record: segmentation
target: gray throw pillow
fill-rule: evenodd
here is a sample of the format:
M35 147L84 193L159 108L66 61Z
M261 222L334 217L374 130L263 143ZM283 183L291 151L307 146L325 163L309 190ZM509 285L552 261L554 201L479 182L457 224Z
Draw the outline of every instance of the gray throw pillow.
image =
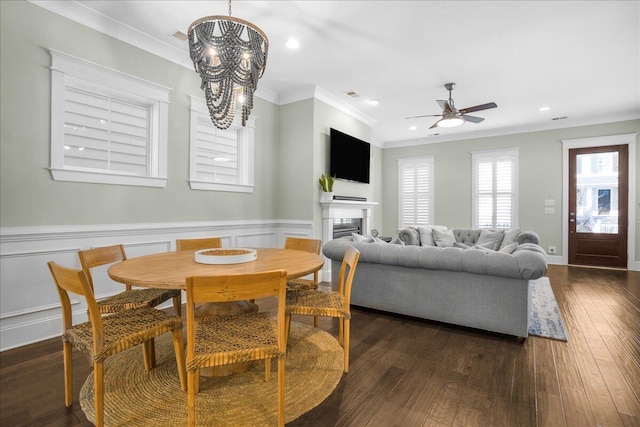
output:
M386 244L388 243L383 240L377 237L373 237L373 243L381 243Z
M520 228L511 228L513 229L504 230L504 237L501 244L499 249L501 250L507 246L512 244L513 243L517 242L516 238L520 233L521 232Z
M488 254L491 253L495 252L494 248L493 250L494 242L488 242L490 243L486 243L479 245L477 245L473 246L473 249L481 250Z
M470 246L462 243L456 242L454 242L454 247L464 249L470 249Z
M405 246L405 242L398 238L394 238L390 243L391 244L395 244L403 246Z
M436 244L433 235L433 230L446 231L448 227L444 226L440 226L434 225L435 226L428 225L430 226L418 226L417 229L420 239L420 246L436 246Z
M501 244L504 237L504 230L492 231L486 230L482 230L481 234L476 243L478 245L493 244L485 246L493 250L498 250Z
M437 247L453 247L456 242L455 237L452 230L441 231L434 228L432 231L434 240Z
M511 254L515 251L518 246L518 244L519 243L516 242L512 243L500 248L499 252L510 254Z

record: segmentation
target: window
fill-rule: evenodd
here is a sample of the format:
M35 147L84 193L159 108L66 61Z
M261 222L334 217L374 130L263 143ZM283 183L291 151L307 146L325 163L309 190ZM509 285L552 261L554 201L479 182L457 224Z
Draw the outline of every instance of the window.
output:
M225 130L221 130L215 127L211 121L205 101L201 98L191 97L190 166L190 185L191 189L252 193L254 186L254 141L255 117L250 115L245 127L241 127L239 115L231 126Z
M473 228L502 229L517 227L517 183L518 149L512 150L504 150L472 153L473 175Z
M410 225L426 225L431 224L434 219L433 214L434 157L423 157L421 158L414 158L398 159L398 179L399 187L398 191L399 199L399 228Z
M50 49L52 60L51 150L51 171L53 180L163 187L167 184L167 167L168 100L171 89L55 51Z

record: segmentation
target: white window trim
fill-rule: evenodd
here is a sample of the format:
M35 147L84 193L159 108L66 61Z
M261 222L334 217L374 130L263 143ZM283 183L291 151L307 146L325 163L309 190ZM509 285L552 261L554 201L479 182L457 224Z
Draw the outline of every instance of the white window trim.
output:
M514 148L510 149L503 149L471 152L472 158L472 228L478 228L477 209L477 161L481 159L494 159L498 157L510 157L515 158L513 174L513 185L514 193L511 229L512 228L518 227L518 220L519 216L518 212L519 202L519 148Z
M414 165L418 163L428 163L430 168L429 191L429 198L428 198L430 217L430 225L435 223L434 201L435 199L434 194L435 160L433 156L424 156L426 157L397 158L398 168L398 229L402 228L404 225L402 221L403 213L402 211L403 201L402 172L403 168L408 165Z
M52 58L51 73L51 146L50 171L54 180L93 183L157 187L165 187L167 182L168 120L170 88L77 58L55 50L49 49ZM153 100L150 134L149 166L150 164L149 176L142 176L113 171L64 166L64 100L65 82L72 82L78 85L99 87L104 91L118 95L125 99L140 99Z
M254 189L254 149L255 123L256 117L252 115L248 118L244 127L240 125L240 116L236 115L232 126L239 127L238 136L238 165L241 184L215 183L197 179L196 153L197 151L197 119L200 114L209 117L208 108L204 99L194 96L190 96L190 150L189 185L192 190L221 191L230 192L253 193Z

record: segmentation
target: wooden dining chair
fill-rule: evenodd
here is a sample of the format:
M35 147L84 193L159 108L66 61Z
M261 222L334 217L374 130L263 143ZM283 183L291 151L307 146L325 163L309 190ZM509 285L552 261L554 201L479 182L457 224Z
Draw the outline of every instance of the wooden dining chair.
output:
M175 355L181 388L186 391L186 376L181 317L170 316L164 312L148 306L138 307L103 316L94 297L93 290L83 271L64 267L50 261L48 265L58 292L62 309L63 331L63 351L65 398L65 406L70 407L73 401L72 394L73 375L72 364L72 346L90 355L93 361L94 383L95 423L98 427L104 426L104 362L108 357L132 347L143 344L164 333L172 332ZM69 292L83 296L86 301L90 321L73 325L73 322ZM145 367L155 366L154 353L148 350L148 345L143 345Z
M291 293L287 294L286 312L287 338L289 333L292 315L303 315L333 317L339 318L339 335L338 340L344 351L344 372L348 373L349 351L350 323L351 316L350 305L351 290L353 279L359 259L360 252L352 246L347 246L339 273L338 290L329 292L318 290L309 290Z
M222 248L222 242L220 237L213 237L209 238L183 239L176 239L176 251L191 250L198 250L218 248Z
M321 240L317 239L300 238L292 237L286 237L284 248L287 249L298 250L318 254L320 254L321 244ZM287 290L295 292L303 290L316 289L318 288L318 269L314 273L314 276L313 280L300 278L294 279L287 280Z
M265 377L268 382L270 377L271 358L277 358L278 372L278 426L284 426L285 354L286 350L285 327L286 272L281 270L249 274L206 277L191 277L186 279L187 303L186 309L187 327L187 340L186 363L188 390L188 426L195 426L195 399L199 389L199 372L201 368L212 367L256 360L265 360ZM240 301L272 296L278 297L277 317L274 319L269 313L255 312L232 315L201 317L195 320L196 303Z
M173 298L173 304L176 316L181 316L181 291L174 289L160 289L152 288L132 289L131 285L126 285L124 292L102 299L97 302L100 313L104 314L108 314L143 306L147 306L154 307ZM95 289L91 270L92 268L126 260L127 259L124 248L122 244L79 251L78 254L83 271L84 271L92 291Z

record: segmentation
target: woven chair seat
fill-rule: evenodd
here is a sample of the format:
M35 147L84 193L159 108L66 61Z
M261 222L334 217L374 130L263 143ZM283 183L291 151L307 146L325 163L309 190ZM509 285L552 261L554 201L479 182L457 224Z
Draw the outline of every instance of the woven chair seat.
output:
M265 359L275 357L284 357L284 353L280 353L278 349L278 329L274 318L268 313L248 313L239 315L221 316L213 316L200 318L196 326L195 337L194 358L187 363L187 371L192 371L200 368Z
M347 319L351 319L351 314L345 310L345 303L343 295L338 292L327 292L315 290L309 290L292 293L287 295L287 306L286 311L290 314L319 316L340 317Z
M98 306L101 314L109 314L145 306L154 307L162 303L180 295L181 291L177 290L150 288L136 289L128 290L101 300L97 301Z
M179 317L170 316L159 310L145 306L116 313L103 317L104 333L104 346L102 351L98 354L93 355L94 362L101 362L110 356L126 349L140 344L163 333L182 328L182 321ZM63 341L68 342L87 354L92 355L93 351L93 342L92 327L90 322L85 322L73 326L65 331L62 337Z
M305 279L297 278L299 279L294 279L288 280L286 285L288 292L296 292L308 290L314 290L318 288L318 284L313 280Z

